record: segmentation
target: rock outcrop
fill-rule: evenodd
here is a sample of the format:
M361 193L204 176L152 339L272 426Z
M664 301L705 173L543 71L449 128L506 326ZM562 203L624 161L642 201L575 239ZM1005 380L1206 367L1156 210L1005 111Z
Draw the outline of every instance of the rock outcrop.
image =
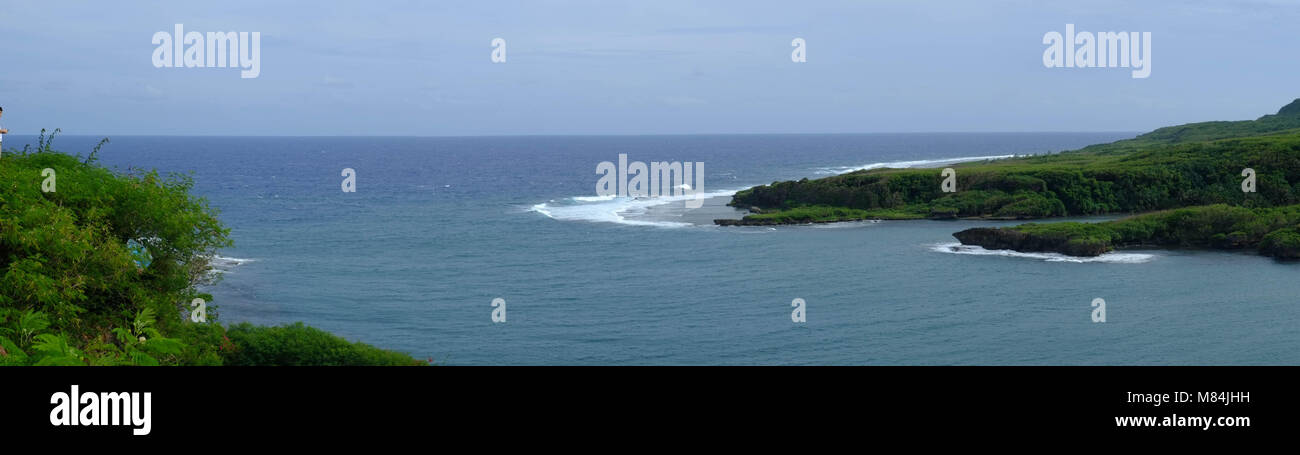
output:
M997 228L972 228L952 234L963 244L980 246L987 249L1013 250L1023 252L1053 252L1075 256L1098 256L1111 250L1111 246L1105 243L1084 241L1062 237L1050 237L1025 233L1017 230Z

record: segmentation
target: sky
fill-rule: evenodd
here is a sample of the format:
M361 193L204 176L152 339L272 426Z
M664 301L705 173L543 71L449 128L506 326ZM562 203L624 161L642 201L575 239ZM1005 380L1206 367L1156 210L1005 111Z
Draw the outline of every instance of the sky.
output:
M1256 119L1299 97L1300 0L1186 1L906 0L894 1L564 1L172 2L0 1L0 123L13 134L36 134L42 128L62 128L66 135L278 135L301 136L408 135L414 136L954 132L1140 131L1189 121ZM260 76L244 79L236 68L156 68L153 62L155 32L171 32L176 23L198 32L260 32ZM1043 34L1065 33L1066 23L1081 31L1151 32L1151 75L1133 79L1128 68L1045 68ZM807 62L791 62L793 38L804 38ZM506 62L491 62L494 38L505 39Z

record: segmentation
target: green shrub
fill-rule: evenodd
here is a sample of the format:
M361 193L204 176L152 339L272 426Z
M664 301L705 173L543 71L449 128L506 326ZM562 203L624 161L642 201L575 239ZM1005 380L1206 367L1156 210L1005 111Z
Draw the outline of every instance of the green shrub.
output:
M1284 228L1272 232L1265 236L1260 243L1259 248L1262 254L1289 259L1293 259L1300 258L1300 232L1295 228Z
M367 365L389 366L420 365L425 363L404 354L380 349L363 343L353 343L324 331L298 323L276 327L261 327L242 323L230 327L226 334L235 347L225 358L225 365L251 366L270 365L314 366L344 366Z
M214 365L256 358L257 364L313 365L387 365L420 363L411 357L362 345L354 345L323 332L300 325L290 329L258 329L242 324L237 332L245 344L231 343L224 328L215 322L192 323L183 316L193 298L213 299L197 290L210 276L209 259L220 249L231 245L227 230L204 199L189 194L194 182L186 175L161 176L155 171L116 173L94 164L94 152L85 160L53 151L43 132L36 151L11 149L0 155L0 365ZM55 192L41 191L46 168L55 170ZM145 265L128 245L147 251L150 261ZM278 342L284 346L272 349L266 346Z

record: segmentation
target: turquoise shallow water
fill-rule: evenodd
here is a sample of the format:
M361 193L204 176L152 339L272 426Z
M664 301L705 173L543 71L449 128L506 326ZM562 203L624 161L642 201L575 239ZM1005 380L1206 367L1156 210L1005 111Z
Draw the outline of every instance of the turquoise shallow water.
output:
M707 223L713 216L734 216L719 197L698 211L631 200L595 200L596 164L626 152L631 160L705 162L705 193L718 193L781 179L814 177L872 164L1057 151L1130 136L1130 134L910 134L888 135L421 138L271 138L119 137L101 153L104 164L194 172L198 191L219 208L237 244L223 254L224 279L211 289L222 320L274 324L301 320L347 337L455 364L1300 364L1300 266L1247 254L1187 251L1131 251L1083 263L1049 255L1012 255L952 249L954 231L999 222L915 221L762 228L718 228ZM89 150L94 138L66 137L56 145L68 151ZM790 302L797 297L807 301L807 323L792 324ZM340 192L341 169L357 170L357 193ZM1095 325L1090 318L1094 297L1107 301L1107 323ZM494 324L490 318L494 297L507 301L507 323Z

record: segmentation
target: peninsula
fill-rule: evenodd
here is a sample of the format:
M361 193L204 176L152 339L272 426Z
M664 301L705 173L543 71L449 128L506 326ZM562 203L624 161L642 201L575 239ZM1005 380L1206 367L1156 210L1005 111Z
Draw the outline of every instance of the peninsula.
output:
M1072 216L1123 214L1126 218L1100 223L1031 223L1012 227L968 229L953 235L962 243L996 249L1094 256L1122 247L1143 246L1254 249L1268 256L1300 259L1300 185L1300 102L1299 98L1275 113L1254 120L1205 122L1166 127L1128 139L1067 152L951 165L956 172L956 192L942 192L940 169L870 169L820 179L776 182L736 192L729 205L753 212L740 220L714 220L719 225L779 225L881 219L974 219L1025 220Z

